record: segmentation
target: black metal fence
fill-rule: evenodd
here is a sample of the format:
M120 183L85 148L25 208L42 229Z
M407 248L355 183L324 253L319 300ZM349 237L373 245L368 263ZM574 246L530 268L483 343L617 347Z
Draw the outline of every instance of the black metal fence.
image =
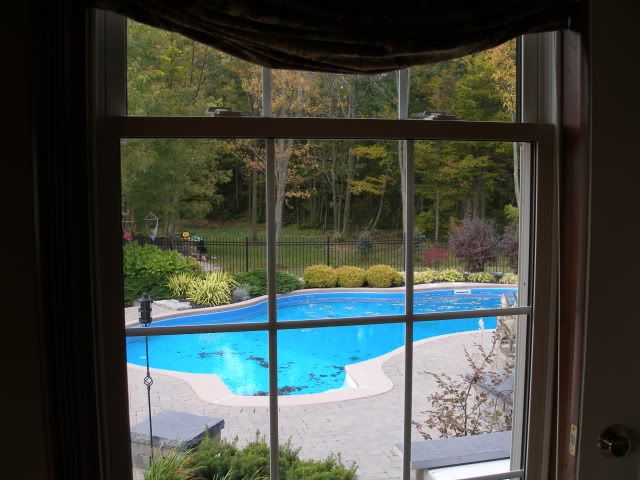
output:
M324 238L307 238L283 239L277 242L277 269L301 276L306 266L324 264L334 267L349 265L364 268L377 264L387 264L400 271L404 271L404 244L402 239L376 240L365 242L358 240L337 240L330 237ZM252 240L247 237L242 239L212 238L199 240L159 239L152 243L163 249L179 250L183 255L196 257L207 271L222 270L232 273L261 269L265 269L267 263L266 240ZM449 252L447 241L436 242L432 239L416 240L414 267L416 271L432 268L440 269L449 268L463 269L461 262ZM512 270L502 252L496 251L497 261L485 264L485 270L492 272L508 272Z

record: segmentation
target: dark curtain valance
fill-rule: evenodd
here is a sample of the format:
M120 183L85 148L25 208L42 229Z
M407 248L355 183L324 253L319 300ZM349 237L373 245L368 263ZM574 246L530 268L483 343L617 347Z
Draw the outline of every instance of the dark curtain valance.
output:
M120 13L138 21L182 34L227 53L257 64L274 68L296 69L343 73L372 73L389 71L418 64L435 63L493 47L522 34L566 28L578 0L443 0L425 1L325 0L319 1L287 0L94 0L95 6Z

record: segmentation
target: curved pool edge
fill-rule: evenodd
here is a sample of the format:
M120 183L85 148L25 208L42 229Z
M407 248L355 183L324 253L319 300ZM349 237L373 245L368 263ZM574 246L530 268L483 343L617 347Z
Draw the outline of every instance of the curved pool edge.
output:
M243 301L220 306L188 309L153 316L153 321L159 321L194 315L198 315L217 312L222 312L256 305L267 301L267 295L257 297ZM373 293L400 292L405 291L405 286L400 287L380 288L365 287L357 288L324 288L302 289L278 295L278 298L305 295L329 293L364 293L368 292ZM489 283L459 282L443 282L439 283L419 284L414 285L414 291L429 291L455 289L480 288L517 288L517 285L511 284ZM139 321L135 319L127 321L125 315L125 327L129 327L139 325ZM137 311L138 307L128 307Z
M344 387L319 393L290 395L278 395L278 406L298 406L329 403L370 397L386 393L393 389L395 385L385 373L383 367L386 362L396 356L404 353L405 347L401 346L395 350L371 359L361 362L345 365L346 378ZM151 373L167 375L185 381L200 399L208 403L221 406L246 407L269 407L269 396L244 396L234 394L217 374L201 374L181 372L170 370L151 368ZM478 333L474 330L436 336L413 342L414 349L434 341L448 338ZM137 364L126 363L129 369L146 372L146 368ZM493 332L491 328L485 332Z

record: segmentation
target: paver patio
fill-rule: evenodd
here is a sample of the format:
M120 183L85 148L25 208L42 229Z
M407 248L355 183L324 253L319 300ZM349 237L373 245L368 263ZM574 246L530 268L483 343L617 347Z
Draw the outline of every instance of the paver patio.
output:
M339 453L345 463L355 462L358 466L358 478L370 480L401 479L401 458L393 453L393 444L402 440L404 373L404 354L399 354L386 361L382 368L394 385L390 391L372 397L322 404L279 407L280 442L291 439L293 446L301 448L300 455L304 458L323 458L332 453ZM173 410L224 418L226 424L221 437L231 440L237 437L240 446L256 438L256 432L269 436L269 407L235 407L210 404L200 399L186 382L170 375L155 373L152 389L152 410L154 414L163 410ZM492 334L487 331L465 333L433 338L414 348L413 419L420 421L425 419L421 413L427 406L426 396L436 389L432 376L421 373L426 371L443 372L451 375L462 374L468 371L463 348L472 349L474 343L489 344ZM143 382L144 372L138 369L128 368L130 421L133 426L148 415L146 388ZM411 440L421 440L421 435L413 428Z

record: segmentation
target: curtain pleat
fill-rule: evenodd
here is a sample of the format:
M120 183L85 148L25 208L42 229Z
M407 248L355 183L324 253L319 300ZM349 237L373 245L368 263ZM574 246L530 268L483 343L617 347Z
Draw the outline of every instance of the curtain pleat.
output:
M197 41L256 64L273 68L307 70L341 73L380 73L419 64L435 63L491 48L522 34L567 28L576 10L577 0L497 0L491 1L447 0L425 1L345 1L327 0L312 2L284 0L184 0L93 0L96 7L116 12L143 23L182 34Z

